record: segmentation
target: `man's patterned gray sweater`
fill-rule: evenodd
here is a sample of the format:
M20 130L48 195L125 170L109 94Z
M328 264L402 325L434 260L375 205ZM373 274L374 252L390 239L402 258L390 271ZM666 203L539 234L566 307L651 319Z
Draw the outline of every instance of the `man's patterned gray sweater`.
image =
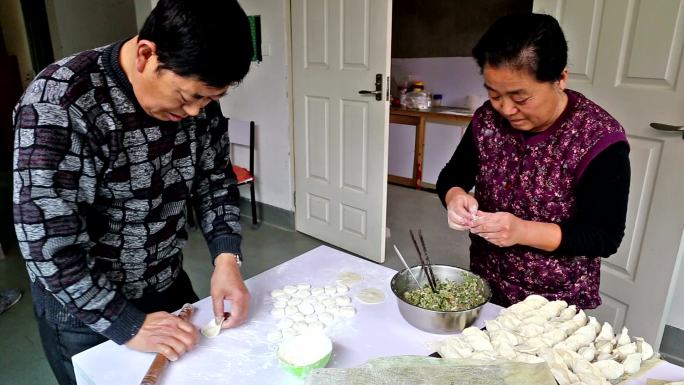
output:
M186 241L186 201L192 200L213 258L224 251L240 255L239 195L228 157L228 134L217 102L210 104L199 116L176 123L159 121L146 115L135 98L132 87L119 65L120 43L76 54L47 67L29 86L14 111L15 140L14 149L14 208L15 228L33 287L37 310L53 321L77 326L84 324L121 345L133 337L142 325L145 314L128 301L168 289L181 270L182 256L181 249Z

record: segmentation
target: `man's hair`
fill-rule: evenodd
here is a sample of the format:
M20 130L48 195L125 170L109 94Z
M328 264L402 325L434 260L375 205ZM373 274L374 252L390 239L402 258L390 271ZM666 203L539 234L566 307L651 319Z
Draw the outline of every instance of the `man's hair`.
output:
M508 66L516 70L524 70L535 76L538 81L545 82L553 82L560 79L561 75L567 64L567 43L562 30L556 19L548 15L529 13L507 15L497 20L483 35L472 51L473 56L482 70L486 64L496 68Z
M193 77L212 87L220 88L239 83L249 71L253 51L250 27L247 16L236 0L160 0L146 20L139 34L139 39L150 40L156 44L156 51L161 69L167 69L182 77Z

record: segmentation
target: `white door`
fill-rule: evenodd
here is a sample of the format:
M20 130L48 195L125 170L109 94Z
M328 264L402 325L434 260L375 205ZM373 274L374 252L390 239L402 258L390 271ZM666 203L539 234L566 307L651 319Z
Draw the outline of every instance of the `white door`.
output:
M292 30L293 99L295 166L295 217L297 230L380 263L384 261L389 107L387 96L387 83L390 67L391 0L291 0ZM376 90L376 75L381 82L380 101L373 94L361 95L360 90Z
M633 335L642 336L659 347L674 285L673 278L682 240L684 225L684 205L681 198L684 193L684 141L681 134L659 132L649 127L650 122L684 125L684 67L682 52L684 44L684 0L534 0L534 12L553 14L564 28L569 47L570 88L583 93L610 112L626 129L631 148L630 158L632 170L626 234L618 253L602 262L601 295L604 304L595 311L595 315L620 327L625 324Z

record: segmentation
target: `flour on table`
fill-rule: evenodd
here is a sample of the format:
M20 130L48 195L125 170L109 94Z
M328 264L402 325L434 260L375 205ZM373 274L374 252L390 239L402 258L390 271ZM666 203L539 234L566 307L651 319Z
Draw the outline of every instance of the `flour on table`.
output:
M385 295L383 291L379 289L375 288L367 288L362 290L356 294L356 298L363 303L368 304L377 304L381 303L385 301Z
M338 284L342 284L347 286L350 287L359 282L363 279L363 276L357 273L353 272L341 272L337 277L337 282Z

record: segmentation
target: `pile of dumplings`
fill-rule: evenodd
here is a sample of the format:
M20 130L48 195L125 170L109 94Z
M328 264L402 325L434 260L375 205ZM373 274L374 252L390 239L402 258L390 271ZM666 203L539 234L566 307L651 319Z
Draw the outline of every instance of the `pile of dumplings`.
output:
M559 385L581 384L594 385L605 385L623 376L638 372L642 362L654 356L653 348L642 338L631 339L625 327L617 336L609 323L600 324L596 318L586 315L583 310L578 311L574 305L568 306L565 301L549 301L540 295L531 295L523 301L504 309L496 319L485 321L486 332L474 327L466 328L461 335L450 337L440 343L437 350L443 358L465 358L491 360L501 358L524 363L535 363L546 362Z

